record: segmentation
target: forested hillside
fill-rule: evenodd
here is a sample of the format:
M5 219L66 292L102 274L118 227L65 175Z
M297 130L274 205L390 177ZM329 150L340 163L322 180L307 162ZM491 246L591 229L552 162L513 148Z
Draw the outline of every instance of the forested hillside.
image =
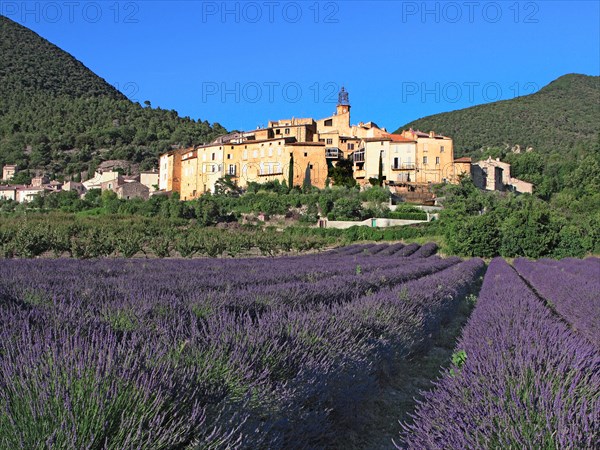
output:
M226 132L220 125L179 117L178 112L142 106L129 100L121 93L70 55L28 29L0 15L0 164L17 163L21 169L39 169L58 175L71 175L94 167L101 161L111 159L124 159L140 164L141 169L148 169L156 165L157 155L175 145L187 145L204 142Z
M550 153L560 148L572 148L579 144L596 140L600 127L600 77L572 74L561 77L546 86L536 93L510 100L491 103L446 113L438 114L419 119L400 127L398 131L412 127L426 131L432 130L453 137L457 156L477 156L481 153L480 149L488 147L511 147L519 145L524 151L528 146L541 153Z

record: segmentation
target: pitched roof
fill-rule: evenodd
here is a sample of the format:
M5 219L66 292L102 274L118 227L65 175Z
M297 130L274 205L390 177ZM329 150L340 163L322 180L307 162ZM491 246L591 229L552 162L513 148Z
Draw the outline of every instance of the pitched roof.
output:
M397 142L415 142L414 140L406 138L400 135L394 134L390 134L388 135L387 135L392 141Z

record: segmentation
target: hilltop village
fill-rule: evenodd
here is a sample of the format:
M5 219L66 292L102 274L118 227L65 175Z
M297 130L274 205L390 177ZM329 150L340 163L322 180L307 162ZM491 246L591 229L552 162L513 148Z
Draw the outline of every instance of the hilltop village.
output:
M0 186L0 199L8 199L22 203L31 201L36 195L62 191L75 191L82 196L92 189L115 192L120 199L147 198L153 195L167 195L178 193L181 200L193 200L208 192L215 192L215 183L226 177L242 190L252 182L260 184L276 180L289 185L291 178L293 186L313 186L321 189L332 184L329 175L330 169L343 162L351 165L353 178L361 188L372 184L381 184L409 201L421 199L433 184L458 182L461 174L470 174L479 189L531 193L534 185L511 177L510 164L490 159L473 163L470 158L454 158L453 138L434 133L410 129L398 134L390 133L373 122L351 124L349 94L342 86L334 115L322 119L296 118L269 121L267 127L249 131L228 133L208 144L171 150L159 156L159 170L130 175L114 170L99 170L90 178L83 182L50 180L42 174L35 176L29 186L9 183L19 169L14 165L4 165L2 178L6 184Z
M237 132L222 136L209 144L174 150L161 154L159 164L159 191L164 192L178 192L182 200L194 199L207 192L214 192L216 181L227 176L242 190L251 182L263 183L276 180L288 183L291 176L294 187L310 185L323 189L329 183L328 170L343 160L351 161L354 178L360 186L365 186L377 180L397 193L407 193L439 183L457 183L461 174L473 174L482 189L532 192L532 185L510 177L510 164L489 160L480 165L472 164L470 157L455 159L452 138L431 131L427 133L410 129L400 134L392 134L372 122L351 125L349 94L343 87L339 93L335 115L321 119L297 118L270 121L267 127L245 132Z

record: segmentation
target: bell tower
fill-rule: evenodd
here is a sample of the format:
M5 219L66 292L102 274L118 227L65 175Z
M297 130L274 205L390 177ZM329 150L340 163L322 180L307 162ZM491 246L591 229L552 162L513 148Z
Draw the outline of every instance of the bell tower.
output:
M338 96L338 101L336 111L337 115L345 114L350 112L350 108L351 108L349 101L349 97L348 93L342 85L341 91L340 89Z

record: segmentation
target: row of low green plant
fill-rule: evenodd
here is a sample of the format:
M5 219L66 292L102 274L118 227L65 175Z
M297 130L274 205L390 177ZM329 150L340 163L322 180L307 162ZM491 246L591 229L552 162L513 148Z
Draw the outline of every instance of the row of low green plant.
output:
M137 255L160 257L179 256L183 257L228 255L233 256L259 252L267 257L281 253L300 252L323 248L337 240L323 236L281 232L268 228L246 227L239 226L234 229L223 229L212 227L203 227L158 219L153 219L117 216L107 216L99 218L80 218L65 214L32 215L26 218L0 218L0 251L3 257L36 257L44 255L67 256L78 258L91 258L112 256L131 257Z
M53 212L46 214L31 213L24 215L0 216L0 256L6 258L15 257L30 258L42 256L92 258L113 256L124 257L140 256L153 257L238 256L252 254L260 254L266 256L311 251L363 241L436 241L441 244L438 238L441 232L436 222L413 227L373 228L356 226L344 230L297 226L288 227L281 230L269 226L234 225L226 228L214 227L203 227L185 220L116 215L103 215L95 217L81 216L70 213Z

